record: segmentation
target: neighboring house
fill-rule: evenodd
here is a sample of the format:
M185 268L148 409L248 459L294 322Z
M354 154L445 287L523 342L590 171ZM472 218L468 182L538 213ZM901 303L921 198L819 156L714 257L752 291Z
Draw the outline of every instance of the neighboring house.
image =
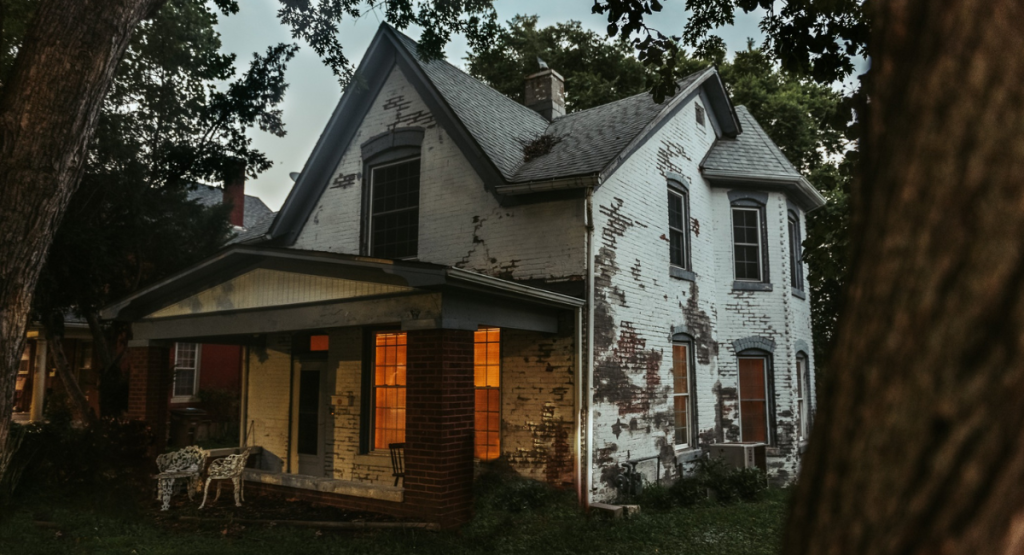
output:
M222 413L221 407L204 406L199 400L199 390L212 390L220 393L218 400L222 405L225 398L239 398L242 357L242 350L238 345L199 344L192 343L177 345L171 354L170 363L173 368L170 405L172 409L190 407L205 409L209 412ZM43 408L47 391L63 388L39 325L34 322L29 328L25 347L17 376L14 407L14 420L22 422L44 420ZM274 213L257 197L244 194L244 175L240 174L222 188L199 184L189 191L188 198L206 207L230 201L233 207L229 220L239 238L273 220ZM100 413L99 397L100 363L93 353L93 338L85 320L69 314L65 321L65 333L62 345L68 362L96 415ZM199 438L226 433L222 424L207 417L198 429Z
M233 343L244 347L243 396L244 444L263 448L246 477L256 489L277 490L337 505L457 524L469 517L474 462L502 457L523 476L576 488L583 503L614 499L624 468L634 466L648 481L673 477L712 445L741 441L766 443L769 475L781 483L794 479L814 406L810 309L799 248L805 215L825 201L792 166L743 107L733 107L714 68L682 79L678 93L660 105L644 94L565 116L563 80L549 69L526 78L526 106L518 104L443 61L420 62L414 42L383 24L280 212L269 227L225 249L215 256L106 309L104 316L132 322L133 418L154 418L167 408L146 399L159 400L167 350L172 341ZM392 478L391 444L405 444L405 481Z

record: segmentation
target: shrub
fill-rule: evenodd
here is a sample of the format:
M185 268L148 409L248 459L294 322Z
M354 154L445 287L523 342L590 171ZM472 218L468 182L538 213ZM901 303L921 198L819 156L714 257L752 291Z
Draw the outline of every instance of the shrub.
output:
M710 490L720 503L731 503L739 501L756 501L767 488L766 474L757 468L737 469L727 466L722 460L704 457L698 461L696 474L706 488Z
M562 498L562 492L545 483L520 476L503 458L489 463L476 481L474 489L477 504L479 508L496 510L515 513L543 508Z

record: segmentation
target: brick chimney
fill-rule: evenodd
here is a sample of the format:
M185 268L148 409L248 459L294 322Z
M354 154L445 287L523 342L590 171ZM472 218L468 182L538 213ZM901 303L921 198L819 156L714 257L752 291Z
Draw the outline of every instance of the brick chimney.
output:
M545 67L540 72L527 76L525 80L525 105L538 112L550 121L565 115L565 101L564 78L554 70Z
M229 215L229 223L234 226L243 228L244 217L245 177L246 163L242 160L236 160L225 168L225 174L223 190L223 203L232 205L231 211Z

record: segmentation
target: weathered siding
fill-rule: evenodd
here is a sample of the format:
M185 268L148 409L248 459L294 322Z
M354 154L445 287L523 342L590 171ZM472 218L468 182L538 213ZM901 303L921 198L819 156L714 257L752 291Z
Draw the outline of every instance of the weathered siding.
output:
M560 326L562 330L557 335L508 329L502 330L502 364L501 368L502 424L501 452L520 474L557 485L573 481L575 429L574 424L576 353L572 318L564 318Z
M482 273L512 279L542 279L556 281L579 278L584 274L585 260L582 201L561 201L506 208L501 207L443 127L437 123L401 70L395 67L362 123L328 186L299 236L294 248L358 254L360 246L360 208L364 175L360 145L373 136L402 127L417 126L426 128L421 154L418 260L454 266Z
M732 341L756 335L775 341L773 360L778 446L769 450L769 471L779 480L791 479L797 466L794 341L801 339L811 345L808 302L790 294L788 240L785 195L771 192L766 211L771 292L733 292L731 210L726 189L711 188L700 175L699 163L716 137L709 121L705 128L696 124L693 104L702 102L695 96L628 158L595 194L595 350L593 454L593 480L590 485L597 501L615 497L614 483L621 462L659 455L663 469L672 475L676 458L672 404L672 333L685 332L694 339L696 422L700 444L739 440L737 360ZM670 276L666 174L682 175L689 189L691 259L694 282ZM653 482L656 464L647 463L638 467Z

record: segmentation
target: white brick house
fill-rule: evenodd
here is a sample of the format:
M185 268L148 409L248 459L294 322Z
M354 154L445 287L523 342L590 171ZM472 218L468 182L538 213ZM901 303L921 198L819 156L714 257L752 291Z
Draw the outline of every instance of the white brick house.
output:
M266 487L289 487L335 503L457 523L466 518L473 462L503 457L521 474L578 489L582 502L611 500L627 460L650 481L672 476L712 444L742 441L768 443L768 471L779 483L792 479L799 465L801 435L814 410L810 312L798 249L805 214L824 200L783 156L743 107L733 107L715 69L706 69L681 80L677 94L660 105L644 94L565 116L562 77L548 69L527 78L527 107L516 103L443 61L422 62L412 41L383 24L281 210L270 226L250 231L224 252L108 309L106 316L131 321L140 354L174 340L237 342L248 348L243 407L244 441L264 448L258 464L246 477ZM405 443L406 481L393 478L389 444ZM164 369L147 367L137 373L150 376Z

